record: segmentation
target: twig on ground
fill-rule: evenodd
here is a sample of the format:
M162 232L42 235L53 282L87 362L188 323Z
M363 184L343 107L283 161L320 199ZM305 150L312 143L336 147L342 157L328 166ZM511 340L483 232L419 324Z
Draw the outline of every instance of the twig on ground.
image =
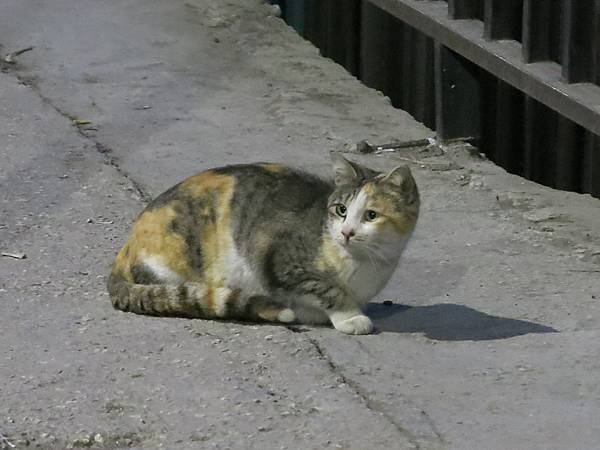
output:
M1 432L0 435L0 442L7 444L8 446L12 448L16 448L16 445L12 444Z
M439 164L440 163L424 161L415 159L414 158L404 157L397 156L395 159L399 159L405 161L410 162L414 164L429 165Z
M376 145L371 144L366 140L361 141L357 143L356 148L359 153L380 153L386 151L394 152L393 151L405 148L433 145L435 144L435 140L428 138L426 139L410 140L408 141L391 143Z
M15 62L14 58L26 52L33 50L35 48L32 46L26 48L9 53L3 58L4 62L14 64Z
M26 258L26 254L24 253L15 253L5 252L1 252L1 256L14 258L17 259L24 259Z

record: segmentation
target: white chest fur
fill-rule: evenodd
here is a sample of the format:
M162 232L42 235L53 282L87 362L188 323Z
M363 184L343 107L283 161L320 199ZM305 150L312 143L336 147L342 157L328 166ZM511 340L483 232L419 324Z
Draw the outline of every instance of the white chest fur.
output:
M231 289L240 289L246 298L255 295L261 295L266 293L258 277L248 262L237 250L233 245L227 255L227 270L228 275L226 285Z
M367 303L385 286L395 269L397 264L397 258L392 262L379 259L360 258L349 261L348 269L343 271L341 275L342 279L358 300L362 303Z
M397 266L401 254L408 240L408 238L397 243L393 248L386 249L389 250L379 255L368 254L364 254L352 257L347 260L346 265L340 273L342 279L360 302L365 304L369 301L383 289L389 280Z

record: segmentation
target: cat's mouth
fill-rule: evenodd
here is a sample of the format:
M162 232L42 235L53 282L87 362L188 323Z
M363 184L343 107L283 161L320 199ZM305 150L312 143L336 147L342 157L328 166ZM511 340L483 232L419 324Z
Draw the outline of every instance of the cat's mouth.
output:
M348 240L343 239L339 239L338 241L341 247L345 250L351 253L361 253L363 250L364 245L360 242L352 239Z

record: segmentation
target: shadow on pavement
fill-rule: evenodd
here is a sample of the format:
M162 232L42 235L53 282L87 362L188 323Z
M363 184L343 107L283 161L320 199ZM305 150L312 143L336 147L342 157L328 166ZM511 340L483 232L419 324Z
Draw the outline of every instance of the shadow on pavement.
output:
M532 333L539 333L558 332L554 328L526 321L492 316L462 305L452 304L440 304L414 307L397 304L388 305L375 303L370 303L365 309L365 313L372 319L378 332L392 332L403 333L420 332L430 339L451 341L472 340L487 340L502 339Z

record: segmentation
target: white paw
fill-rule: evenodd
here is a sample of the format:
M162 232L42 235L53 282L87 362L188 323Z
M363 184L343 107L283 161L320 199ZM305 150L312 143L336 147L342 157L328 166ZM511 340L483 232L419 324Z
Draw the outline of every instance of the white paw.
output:
M285 309L284 309L278 314L277 319L280 322L285 323L289 323L293 322L296 318L294 311L288 308L287 308Z
M373 329L373 325L371 320L367 316L363 315L356 315L350 318L338 321L332 321L335 328L340 331L346 334L360 335L367 334L371 333Z

